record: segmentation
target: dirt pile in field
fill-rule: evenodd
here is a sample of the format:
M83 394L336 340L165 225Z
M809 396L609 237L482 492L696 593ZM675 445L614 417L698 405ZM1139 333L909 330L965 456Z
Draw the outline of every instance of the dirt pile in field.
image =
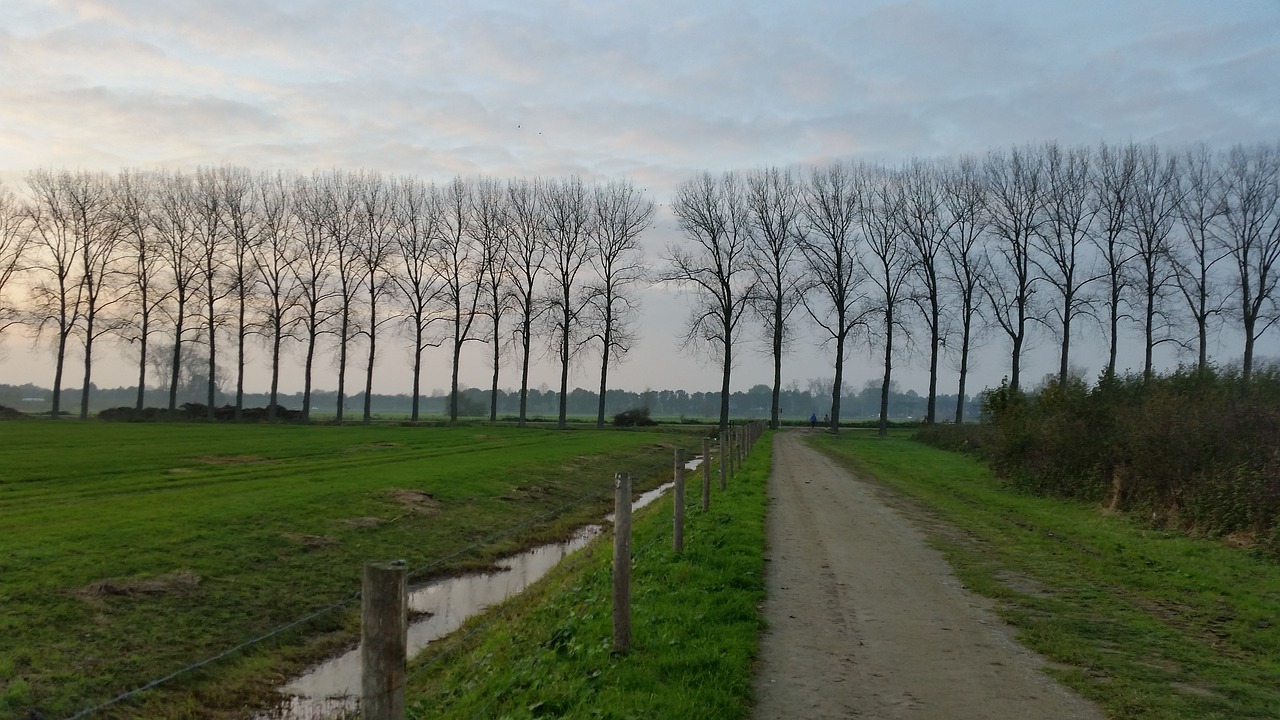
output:
M320 549L335 544L336 540L327 536L288 532L286 532L281 535L290 540L301 544L309 550Z
M388 498L412 513L431 516L438 515L441 509L439 501L435 499L433 495L422 490L397 488L387 491Z
M123 596L129 597L175 593L185 593L195 590L202 581L201 576L190 570L179 570L160 576L148 578L108 579L93 582L81 589L78 594L87 597Z
M21 419L27 417L26 414L20 411L6 406L0 405L0 420L12 420Z

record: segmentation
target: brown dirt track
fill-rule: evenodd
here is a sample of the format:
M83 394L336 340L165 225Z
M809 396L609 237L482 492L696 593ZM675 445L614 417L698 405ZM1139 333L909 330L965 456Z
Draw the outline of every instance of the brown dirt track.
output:
M927 546L921 525L931 520L894 498L887 490L856 477L803 442L804 431L775 435L767 526L765 630L756 675L755 720L836 718L991 719L1099 719L1104 716L1091 704L1063 688L1042 672L1046 660L1015 643L1011 629L992 613L989 602L964 589L939 552Z

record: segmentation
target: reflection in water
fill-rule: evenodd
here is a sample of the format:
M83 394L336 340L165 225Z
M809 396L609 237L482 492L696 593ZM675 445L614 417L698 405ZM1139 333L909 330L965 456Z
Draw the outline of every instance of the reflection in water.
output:
M545 545L499 561L495 572L442 579L409 591L409 607L412 614L430 613L430 616L411 624L408 630L408 652L411 657L436 640L458 629L467 619L491 606L517 594L542 577L569 554L583 547L604 531L600 524L581 527L569 541ZM323 662L280 689L285 696L280 706L267 717L283 720L317 720L340 716L358 709L361 678L360 651L358 647L342 655ZM650 504L672 487L672 482L640 495L632 507L637 509ZM689 470L695 469L702 460L699 456L686 464ZM605 520L613 522L611 513Z

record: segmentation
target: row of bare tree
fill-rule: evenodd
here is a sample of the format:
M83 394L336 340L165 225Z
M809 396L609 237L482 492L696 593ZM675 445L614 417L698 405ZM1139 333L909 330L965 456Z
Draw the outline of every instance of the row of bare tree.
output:
M300 342L304 355L303 417L310 417L313 366L325 340L337 349L337 420L343 420L349 352L360 339L364 349L364 419L368 421L379 339L394 326L409 339L413 369L413 418L417 419L425 348L443 345L452 352L450 416L456 420L460 356L465 342L483 340L492 346L495 413L501 351L514 346L522 362L520 421L525 421L529 366L535 338L543 338L561 365L560 424L565 424L569 365L590 346L600 352L600 424L610 361L625 356L633 340L634 289L644 276L639 236L652 223L653 203L628 181L589 185L576 177L510 180L458 178L438 186L413 177L388 178L372 172L258 173L240 167L215 167L186 172L125 170L117 174L44 170L28 173L26 198L0 187L0 331L19 322L41 331L54 347L53 416L58 417L64 366L75 344L83 350L82 417L87 417L95 344L110 334L138 347L138 409L142 406L151 346L165 338L170 410L175 408L185 349L198 342L207 361L208 409L213 413L218 382L219 341L228 337L235 346L236 413L243 403L247 343L253 335L265 339L271 362L270 413L275 414L283 347Z
M1209 362L1209 337L1225 325L1243 333L1243 376L1252 373L1256 341L1279 319L1276 290L1280 256L1280 145L1237 146L1221 153L1202 147L1174 150L1139 144L1068 147L1049 143L990 151L985 157L910 162L897 166L839 162L816 168L702 174L679 185L672 203L685 240L668 246L665 280L686 287L695 300L685 339L686 346L710 351L724 371L720 425L725 426L733 355L744 330L761 327L770 343L774 369L773 422L777 426L782 360L801 308L835 351L831 428L838 429L844 360L851 340L859 338L883 351L880 429L885 432L894 358L901 343L926 339L930 373L927 421L935 421L939 357L949 347L958 354L959 388L955 420L962 421L966 379L974 340L985 330L999 330L1011 347L1009 384L1017 390L1030 328L1043 326L1060 344L1058 381L1067 381L1073 341L1090 325L1103 329L1109 349L1105 373L1114 377L1120 333L1135 326L1143 340L1146 378L1152 376L1154 348L1169 342L1195 353L1200 368Z

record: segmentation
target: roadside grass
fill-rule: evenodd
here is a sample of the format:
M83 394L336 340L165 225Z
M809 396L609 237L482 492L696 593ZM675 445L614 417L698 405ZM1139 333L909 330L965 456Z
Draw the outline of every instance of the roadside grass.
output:
M632 649L623 657L612 654L612 540L601 539L568 559L533 588L469 623L455 638L429 647L411 663L407 696L410 719L491 718L670 718L719 720L750 717L752 670L762 624L758 608L764 597L763 568L765 486L771 464L771 439L766 433L723 493L714 482L709 512L700 511L700 474L689 477L684 552L677 555L671 546L673 500L669 495L635 516L633 532L632 609Z
M652 487L668 476L672 447L699 447L700 433L662 429L646 432L554 431L479 425L449 427L154 424L32 421L0 425L0 665L0 716L64 717L352 597L365 559L405 558L420 571L412 580L490 566L496 556L564 536L581 524L600 520L611 504L614 472L632 472L640 488ZM276 685L314 660L354 641L358 603L349 603L285 633L93 717L208 718L272 702ZM437 566L427 565L486 538L494 541Z
M930 535L968 587L996 601L997 611L1017 629L1020 641L1053 661L1048 672L1100 705L1109 717L1146 720L1280 718L1280 566L1262 554L1211 540L1191 538L1149 529L1129 518L1105 514L1096 506L1024 495L1003 487L978 460L915 443L905 431L882 439L858 433L813 438L811 442L843 463L912 499L947 524L931 527Z

